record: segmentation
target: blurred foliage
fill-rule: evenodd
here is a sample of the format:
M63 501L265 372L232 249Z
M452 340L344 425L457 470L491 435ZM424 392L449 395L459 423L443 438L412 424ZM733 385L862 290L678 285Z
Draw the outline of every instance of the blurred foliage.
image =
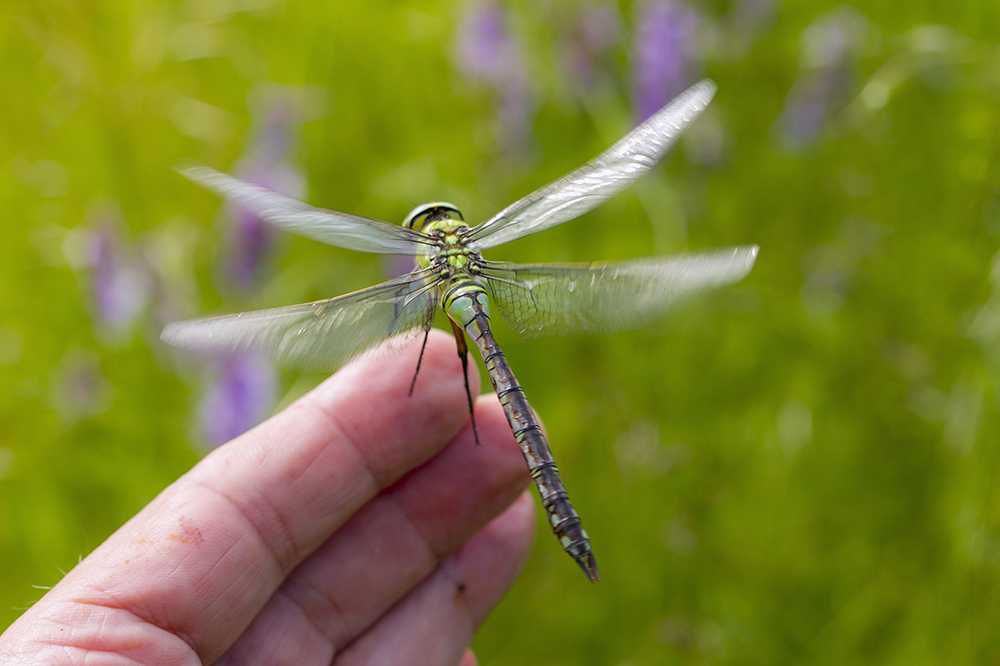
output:
M475 646L482 664L867 663L992 663L1000 652L1000 506L996 433L1000 424L1000 188L1000 4L984 0L949 3L690 2L698 21L682 54L687 84L707 74L720 84L716 101L665 163L630 192L574 222L500 248L489 257L525 261L591 261L748 243L762 246L751 276L643 331L614 336L522 341L501 328L498 337L549 432L555 455L590 534L604 581L590 586L539 523L540 538L522 579L480 633ZM0 131L0 555L0 626L5 626L77 561L198 459L202 447L196 413L206 391L204 371L156 341L162 322L201 313L283 305L347 292L383 278L383 261L296 238L280 238L259 289L234 294L217 269L223 250L220 202L169 170L184 157L227 169L247 153L260 97L285 96L296 110L291 160L304 175L314 204L395 222L423 200L452 200L475 222L593 156L634 122L635 72L647 3L511 2L503 6L509 32L503 58L521 63L526 78L472 68L457 53L477 6L463 2L368 3L261 0L42 2L8 0L0 6L0 88L6 91ZM104 232L114 249L124 294L113 313L101 301L99 242ZM321 379L282 373L282 404ZM598 40L580 26L585 12L597 12Z

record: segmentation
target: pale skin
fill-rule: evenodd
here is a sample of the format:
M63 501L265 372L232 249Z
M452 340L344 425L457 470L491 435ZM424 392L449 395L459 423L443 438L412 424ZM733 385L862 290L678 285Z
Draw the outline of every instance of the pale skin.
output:
M513 582L531 546L535 520L532 499L523 492L529 476L495 395L477 398L475 408L481 446L474 445L461 369L453 338L433 330L412 397L407 397L418 348L389 357L350 365L275 417L213 452L167 489L81 562L0 636L0 659L3 663L115 665L290 664L474 666L476 660L469 648L474 632ZM469 386L480 386L473 363Z

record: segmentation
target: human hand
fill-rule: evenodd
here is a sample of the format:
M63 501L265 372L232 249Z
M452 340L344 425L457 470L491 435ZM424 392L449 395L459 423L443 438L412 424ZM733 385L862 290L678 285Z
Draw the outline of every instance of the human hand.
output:
M452 338L432 330L413 396L407 397L418 350L348 366L274 418L214 451L156 498L71 571L0 637L0 662L42 664L342 664L475 665L469 646L474 632L515 579L533 538L534 512L531 498L522 492L529 478L500 406L493 396L475 402L481 447L474 445L461 370Z

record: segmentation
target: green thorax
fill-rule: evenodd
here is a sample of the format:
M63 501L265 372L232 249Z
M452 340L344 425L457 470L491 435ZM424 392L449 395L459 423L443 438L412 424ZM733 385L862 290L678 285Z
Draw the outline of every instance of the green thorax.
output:
M444 202L436 202L418 206L404 219L403 226L436 237L439 243L431 252L417 256L418 269L426 269L432 266L436 260L445 262L448 270L443 271L446 278L468 273L470 262L470 252L465 245L463 232L469 229L460 212L454 205Z

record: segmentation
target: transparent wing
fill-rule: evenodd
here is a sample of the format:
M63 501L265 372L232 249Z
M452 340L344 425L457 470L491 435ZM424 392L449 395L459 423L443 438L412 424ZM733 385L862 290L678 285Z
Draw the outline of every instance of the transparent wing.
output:
M282 364L303 369L332 371L380 342L392 339L392 344L378 348L380 354L402 347L432 325L436 305L433 286L436 280L433 276L416 278L412 274L337 298L311 303L168 324L160 335L165 342L184 349L206 352L236 352L244 350L257 350L265 353Z
M757 246L743 246L696 254L648 258L623 262L570 265L524 264L488 262L485 274L498 310L513 329L525 336L558 335L574 332L611 332L637 328L658 318L684 298L702 291L740 280L751 270L758 251Z
M472 231L469 247L477 251L502 244L523 236L547 229L575 218L605 202L628 187L657 163L682 132L706 108L717 88L711 80L703 80L687 90L600 155L583 166L514 203Z
M179 173L196 183L237 204L272 224L288 231L331 245L357 251L392 254L422 254L428 246L428 240L424 234L380 221L353 215L316 208L263 187L249 183L202 165L184 164L175 168Z

